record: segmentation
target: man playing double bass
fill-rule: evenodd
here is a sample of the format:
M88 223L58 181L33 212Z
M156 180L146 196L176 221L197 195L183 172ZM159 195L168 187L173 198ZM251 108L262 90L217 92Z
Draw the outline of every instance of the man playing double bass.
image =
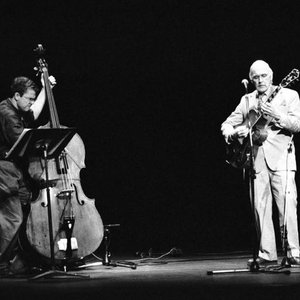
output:
M257 60L250 66L249 77L255 88L253 92L243 96L239 104L226 120L222 123L221 130L226 142L230 144L239 139L246 138L249 132L248 126L244 122L250 110L256 110L269 119L265 129L266 133L265 140L255 144L254 168L255 172L254 181L254 206L258 232L259 248L257 261L258 265L263 267L277 263L277 255L276 244L272 214L272 201L276 202L279 214L279 225L282 230L286 225L287 260L291 265L300 264L299 251L299 242L297 216L297 191L295 181L296 162L293 134L300 131L300 104L298 92L288 88L281 88L271 102L267 99L276 91L276 86L272 85L273 73L269 65L265 61ZM254 262L250 260L249 265Z
M26 172L22 166L22 162L16 162L5 160L6 154L17 140L23 131L34 126L34 121L37 120L44 106L46 100L46 96L43 79L41 91L33 81L26 77L15 77L11 85L11 97L5 100L0 103L0 267L0 274L4 274L17 272L24 267L20 254L18 254L17 247L18 232L23 220L23 214L24 208L30 204L31 196L31 191L25 176ZM49 80L53 87L56 83L54 77L50 75Z

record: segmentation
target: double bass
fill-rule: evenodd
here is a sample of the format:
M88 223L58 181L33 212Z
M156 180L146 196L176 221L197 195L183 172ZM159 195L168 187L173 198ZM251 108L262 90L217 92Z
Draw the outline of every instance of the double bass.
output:
M76 132L58 157L46 161L40 157L30 157L28 164L28 173L39 186L38 196L31 203L31 208L26 221L26 237L29 244L35 252L45 259L55 259L55 262L63 262L80 260L94 252L100 245L103 238L104 230L101 217L95 206L95 199L90 199L85 195L81 186L80 177L80 170L85 167L85 149L83 141ZM46 127L55 128L63 128L59 121L52 90L49 80L48 66L43 56L44 50L41 44L35 50L38 56L37 61L37 68L43 77L50 117L49 123ZM50 227L48 212L48 200L50 195L51 205L51 225ZM49 232L49 227L52 228L53 237Z

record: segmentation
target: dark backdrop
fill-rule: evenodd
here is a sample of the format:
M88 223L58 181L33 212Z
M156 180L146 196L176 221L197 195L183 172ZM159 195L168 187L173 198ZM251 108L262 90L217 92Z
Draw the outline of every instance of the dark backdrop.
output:
M274 69L274 82L278 83L291 69L300 67L299 50L299 11L290 5L266 1L242 1L182 1L123 0L97 1L0 1L0 94L3 99L9 95L9 86L12 78L18 75L25 75L37 79L33 68L36 64L33 50L39 42L46 48L46 58L50 73L56 77L58 84L53 91L61 123L76 127L86 146L86 168L81 171L81 183L86 196L95 199L96 206L105 224L120 223L120 228L113 230L113 251L128 252L143 251L150 248L158 252L164 252L175 246L187 252L219 252L251 249L251 212L241 171L226 165L224 143L220 133L220 124L237 104L244 91L240 81L247 77L250 64L257 59L266 59ZM41 123L47 118L44 112ZM299 90L297 83L293 88Z

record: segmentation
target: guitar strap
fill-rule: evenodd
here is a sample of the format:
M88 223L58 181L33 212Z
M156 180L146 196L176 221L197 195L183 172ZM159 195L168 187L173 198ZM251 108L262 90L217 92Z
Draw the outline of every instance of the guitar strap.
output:
M281 89L281 87L280 85L276 87L274 86L271 87L271 91L268 96L265 93L261 95L258 95L257 93L258 105L258 110L260 113L267 121L265 124L265 128L268 128L273 119L272 117L266 116L261 112L261 104L264 103L271 103ZM264 98L266 99L263 99ZM269 132L268 133L269 135Z

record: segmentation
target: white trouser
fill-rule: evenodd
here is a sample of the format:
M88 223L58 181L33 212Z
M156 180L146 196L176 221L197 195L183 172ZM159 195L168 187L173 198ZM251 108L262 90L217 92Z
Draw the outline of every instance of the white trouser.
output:
M272 203L274 198L277 205L279 214L279 224L281 229L284 224L286 224L288 247L288 256L299 257L299 241L297 215L297 191L295 181L295 171L271 171L265 164L261 172L257 173L254 180L256 220L259 228L258 233L260 241L258 256L268 260L277 260L277 255L276 244L273 220L272 219Z

